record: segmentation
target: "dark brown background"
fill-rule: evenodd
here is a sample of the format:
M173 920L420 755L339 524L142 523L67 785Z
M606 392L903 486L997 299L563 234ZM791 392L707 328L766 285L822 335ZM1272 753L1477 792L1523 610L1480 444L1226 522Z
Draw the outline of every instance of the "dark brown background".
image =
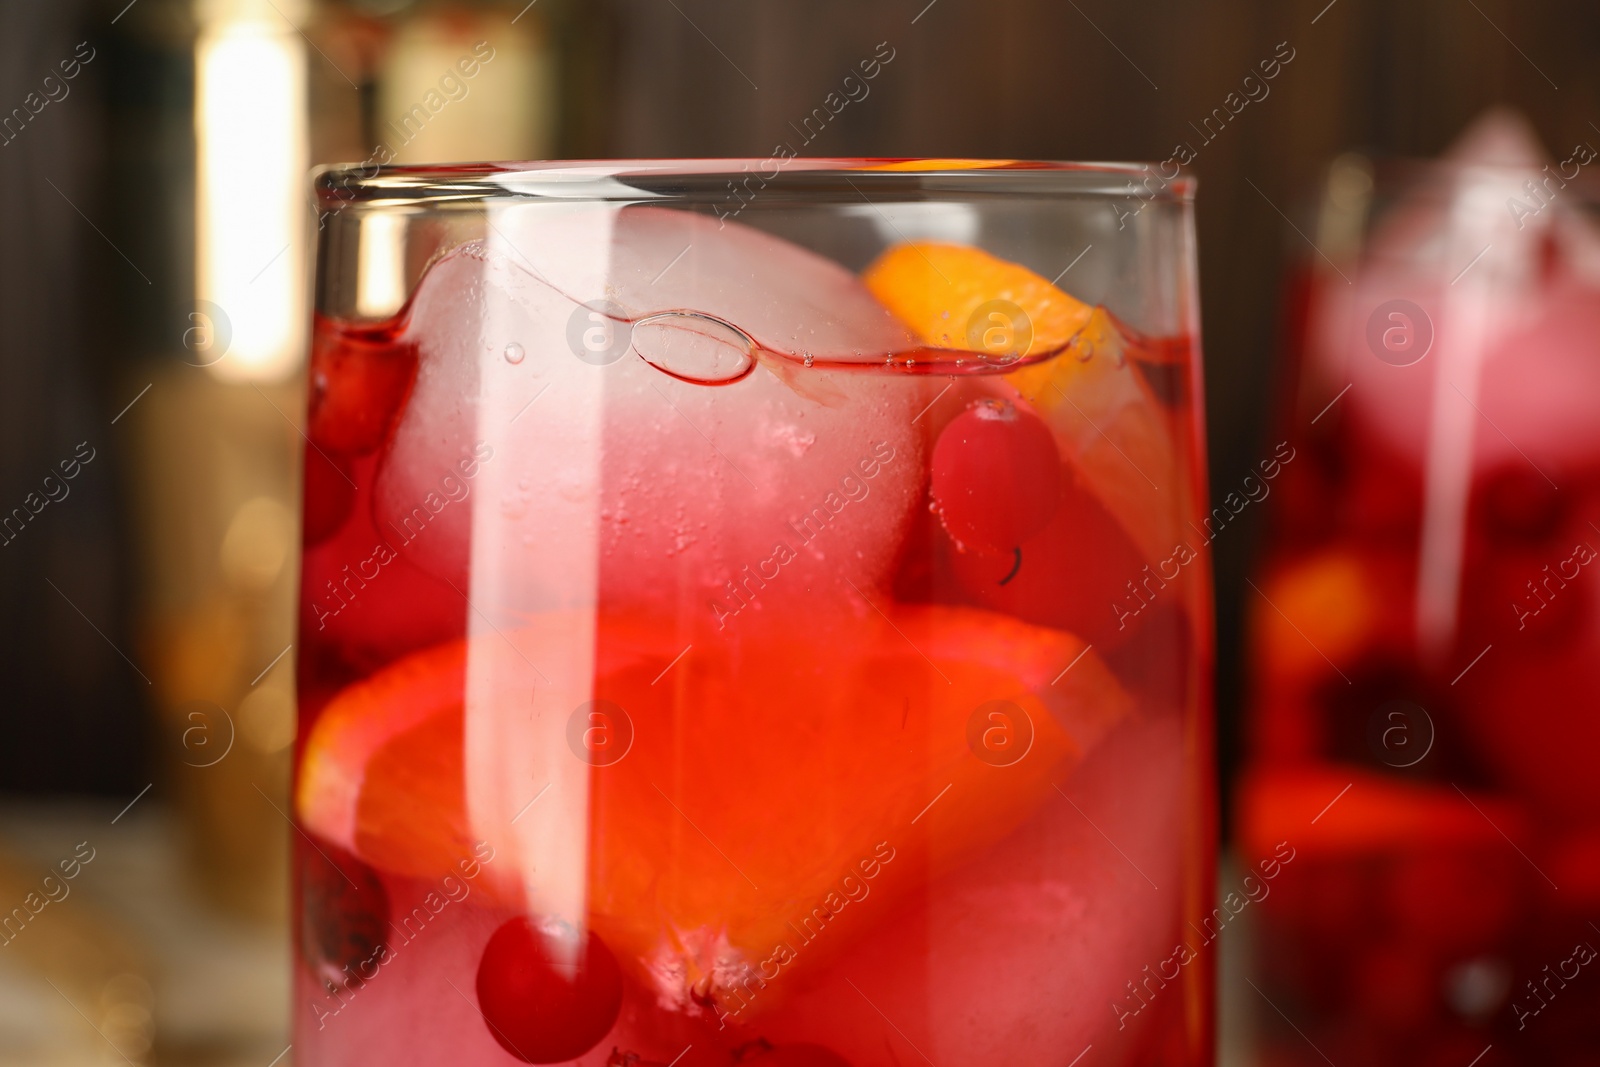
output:
M1504 0L1326 0L1121 3L1110 0L723 0L541 0L557 31L564 62L564 155L766 155L882 40L896 51L864 101L851 104L805 151L821 155L1037 157L1059 159L1166 159L1180 139L1195 143L1212 479L1232 484L1271 448L1275 335L1283 263L1308 251L1279 210L1298 221L1328 159L1350 147L1392 154L1436 154L1480 110L1502 101L1526 111L1553 150L1600 137L1600 4L1575 0L1515 4ZM81 440L121 405L101 388L119 355L137 350L156 314L149 294L92 230L38 178L65 175L74 201L165 286L182 290L184 269L168 251L183 244L188 82L159 44L106 27L124 0L104 4L0 0L0 104L7 108L35 83L34 57L88 36L107 53L75 86L72 122L51 122L50 134L0 150L0 507L20 501L65 442ZM41 579L45 560L120 644L127 636L114 455L82 491L94 504L49 514L0 557L0 788L121 791L146 778L138 763L140 682ZM1230 730L1238 697L1236 606L1253 534L1253 526L1217 542L1224 726ZM1206 146L1192 129L1283 42L1295 51L1263 101L1252 103Z

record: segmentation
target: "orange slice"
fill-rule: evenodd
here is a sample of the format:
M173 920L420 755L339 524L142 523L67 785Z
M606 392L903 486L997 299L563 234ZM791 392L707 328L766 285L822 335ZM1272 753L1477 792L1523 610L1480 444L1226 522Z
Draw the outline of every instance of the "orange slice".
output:
M355 853L374 866L401 875L430 879L449 872L459 860L474 856L463 805L462 720L459 711L464 681L463 645L455 642L414 653L343 691L328 704L312 729L299 769L296 806L302 822L313 832ZM456 714L440 714L453 706Z
M1324 682L1330 664L1355 662L1367 646L1381 637L1403 642L1404 632L1381 634L1387 603L1396 585L1404 588L1405 572L1383 574L1376 560L1349 550L1333 549L1305 557L1269 576L1261 598L1252 603L1252 622L1264 672L1274 680Z
M1048 419L1060 445L1152 563L1168 557L1181 537L1192 487L1180 463L1168 424L1151 390L1127 356L1127 341L1107 311L1081 302L1031 270L972 247L939 242L913 242L889 248L863 275L867 288L927 345L977 353L998 364L1021 361L1004 379Z
M886 914L895 898L1016 828L1133 705L1102 661L1071 635L977 609L919 606L869 618L841 642L836 631L825 646L799 626L781 639L752 637L683 651L641 622L610 617L600 620L592 700L631 725L631 746L616 763L585 765L579 753L561 752L586 778L584 803L564 816L587 844L586 921L665 1005L736 1010L751 981L784 945L812 966ZM486 671L517 675L523 653L538 662L537 645L514 633L459 641L405 658L335 697L309 732L297 793L297 811L305 827L392 873L433 879L450 870L482 828L467 817L466 779L493 769L463 768L463 686ZM493 842L500 897L535 910L566 857ZM505 745L516 727L571 710L526 711L508 686ZM561 796L545 796L515 828L560 812Z
M1006 160L951 158L947 159L909 159L875 164L865 169L871 170L911 172L991 169L1008 167L1016 161Z
M862 276L870 291L924 342L941 348L1020 357L1061 349L1087 324L1094 309L1068 295L1034 272L973 247L939 242L912 242L889 248ZM1027 320L1011 323L978 313L990 302L1006 302L1021 310ZM992 311L1003 317L1008 309L997 307ZM1021 350L1011 353L1013 342L1019 342ZM1023 333L1031 335L1031 344L1024 341Z

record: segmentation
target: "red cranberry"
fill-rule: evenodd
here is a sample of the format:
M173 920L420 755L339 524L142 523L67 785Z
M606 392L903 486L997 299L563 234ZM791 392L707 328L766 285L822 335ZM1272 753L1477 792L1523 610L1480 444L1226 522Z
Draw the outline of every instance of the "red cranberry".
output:
M489 939L479 964L476 981L479 1006L495 1038L509 1052L527 1063L548 1064L575 1059L595 1047L609 1032L619 1015L622 997L622 979L616 960L601 940L590 931L576 959L563 959L558 944L526 918L520 917L504 923Z
M299 851L299 876L301 887L300 943L302 955L320 982L342 988L372 977L382 961L380 951L387 940L390 908L387 892L377 874L353 855L324 841L315 849L303 846Z
M364 454L375 450L383 441L411 386L417 365L416 345L396 340L405 323L397 319L373 325L345 325L317 315L314 323L311 358L309 438L322 448L341 453Z
M1058 451L1048 426L1037 416L1006 400L990 399L976 403L946 426L935 444L932 457L932 490L934 501L948 534L963 545L1007 553L1046 527L1059 505L1061 469Z

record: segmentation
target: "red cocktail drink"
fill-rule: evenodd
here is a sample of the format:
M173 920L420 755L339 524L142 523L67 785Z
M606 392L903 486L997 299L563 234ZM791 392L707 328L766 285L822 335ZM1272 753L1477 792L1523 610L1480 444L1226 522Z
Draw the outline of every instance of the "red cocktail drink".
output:
M1211 867L1209 573L1201 549L1174 555L1202 495L1188 186L1175 183L1118 234L1130 170L1029 165L815 163L754 186L737 166L584 165L323 175L324 231L308 432L298 762L296 1053L300 1063L832 1064L1209 1063L1210 952L1185 926L1204 912ZM365 280L387 265L405 278L403 305L374 314ZM1090 240L1072 292L1051 283Z
M1547 166L1522 130L1501 117L1483 122L1446 163L1380 169L1376 188L1353 163L1334 170L1330 228L1357 239L1370 202L1371 224L1350 255L1307 275L1292 443L1253 616L1257 671L1252 763L1240 796L1240 839L1247 854L1289 837L1300 854L1262 910L1263 988L1301 1032L1261 1017L1274 1029L1275 1062L1322 1062L1308 1040L1335 1062L1545 1064L1586 1062L1600 1041L1600 983L1587 979L1600 942L1600 789L1591 765L1600 739L1595 713L1600 637L1592 563L1600 546L1600 363L1594 356L1600 314L1600 241L1592 197L1573 161Z

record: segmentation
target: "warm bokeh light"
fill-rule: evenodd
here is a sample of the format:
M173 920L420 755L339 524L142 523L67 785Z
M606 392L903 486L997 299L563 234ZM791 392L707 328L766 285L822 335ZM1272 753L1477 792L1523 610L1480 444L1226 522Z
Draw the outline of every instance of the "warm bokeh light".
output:
M204 5L205 28L196 44L197 298L219 306L231 326L231 344L210 369L226 381L280 381L300 364L303 352L305 206L302 193L308 167L304 42L289 19L298 5L241 3Z

